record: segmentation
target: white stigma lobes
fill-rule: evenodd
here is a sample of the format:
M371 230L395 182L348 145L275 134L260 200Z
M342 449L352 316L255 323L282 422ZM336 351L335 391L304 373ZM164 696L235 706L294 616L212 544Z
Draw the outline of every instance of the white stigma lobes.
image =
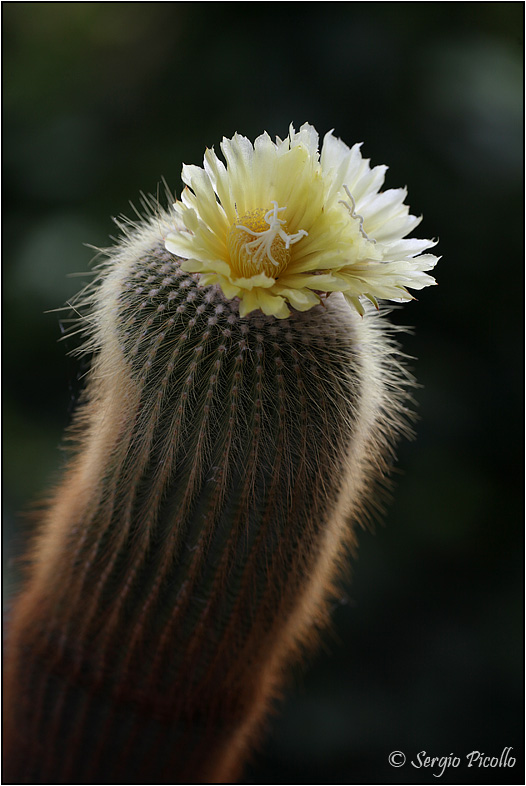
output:
M248 277L263 272L270 276L275 277L285 269L290 258L290 247L309 233L303 229L293 234L289 234L285 231L286 221L277 215L287 207L279 207L277 201L272 201L273 208L265 212L261 209L257 209L242 216L231 228L228 239L228 244L231 264L240 275Z

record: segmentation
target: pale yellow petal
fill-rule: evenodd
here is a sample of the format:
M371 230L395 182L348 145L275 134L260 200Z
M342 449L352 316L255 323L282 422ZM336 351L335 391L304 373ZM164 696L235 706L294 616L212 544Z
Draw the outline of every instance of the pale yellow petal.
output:
M248 278L241 277L232 279L234 284L241 288L249 290L256 288L262 288L267 289L273 287L275 283L275 279L268 277L266 274L262 273Z
M280 286L275 288L276 293L283 297L296 309L300 311L304 311L308 310L320 302L320 298L313 292L307 289L302 289L283 287Z
M347 302L357 311L360 316L364 316L365 310L363 306L358 297L353 296L346 293L343 294Z
M214 189L225 212L226 218L231 225L236 220L235 200L233 196L230 178L223 162L219 160L213 150L207 149L204 158L204 168L213 184Z
M264 290L257 290L257 295L260 307L264 314L274 316L281 319L290 316L290 311L286 304L285 298L279 296L275 296L271 293Z
M243 291L231 281L230 277L224 276L218 276L218 282L223 292L229 300L237 296Z
M304 275L286 275L279 278L279 284L289 288L305 288L314 289L320 291L340 291L342 288L342 280L333 275L329 274L311 275L306 274Z
M218 283L219 279L219 276L213 273L203 273L200 277L198 284L199 287L205 287L214 284Z
M245 290L242 294L239 305L239 313L241 317L243 317L255 310L259 308L259 301L256 290L249 291Z
M193 259L189 259L181 262L181 268L187 272L212 272L230 277L230 269L229 265L221 260L213 260L212 266L214 271L209 270L210 264L208 261L204 261Z

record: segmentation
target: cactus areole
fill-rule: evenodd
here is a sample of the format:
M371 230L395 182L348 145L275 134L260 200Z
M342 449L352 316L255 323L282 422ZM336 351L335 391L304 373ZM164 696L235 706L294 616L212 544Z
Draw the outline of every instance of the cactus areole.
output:
M76 304L86 336L83 350L93 355L89 378L70 433L73 445L64 477L45 507L29 557L27 581L13 607L7 637L5 690L5 779L15 783L126 783L231 782L241 776L242 766L290 662L315 643L318 631L328 623L328 609L357 530L373 514L399 438L410 431L409 391L413 383L379 300L411 300L409 291L435 283L428 272L438 260L427 251L434 243L405 237L419 223L404 204L405 190L380 191L386 167L371 168L356 145L351 149L328 133L319 154L317 132L308 124L273 143L266 133L251 142L238 134L221 144L226 164L208 149L202 167L184 166L182 198L166 211L153 200L144 200L145 215L138 223L120 222L123 233Z

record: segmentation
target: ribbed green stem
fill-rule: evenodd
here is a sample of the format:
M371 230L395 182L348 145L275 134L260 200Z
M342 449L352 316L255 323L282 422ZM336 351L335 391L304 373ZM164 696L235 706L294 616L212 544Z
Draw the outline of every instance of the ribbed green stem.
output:
M353 522L363 523L398 436L403 431L408 382L383 317L368 313L362 321L337 295L309 311L280 321L254 312L241 320L237 306L214 288L200 289L163 245L168 218L162 214L141 227L112 252L94 299L92 336L96 352L87 393L77 419L77 453L43 520L28 583L16 606L8 641L7 674L7 772L15 783L219 782L235 778L271 697L282 680L284 667L327 621L327 602L346 547L354 545Z

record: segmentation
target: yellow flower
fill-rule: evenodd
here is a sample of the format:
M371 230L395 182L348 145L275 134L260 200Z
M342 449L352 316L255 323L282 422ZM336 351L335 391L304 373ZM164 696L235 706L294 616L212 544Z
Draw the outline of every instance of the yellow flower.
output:
M363 296L377 305L377 299L410 300L408 288L420 289L436 282L427 273L438 261L434 255L421 253L436 244L430 240L404 239L421 220L409 214L404 188L381 192L386 166L369 167L369 161L362 158L359 144L349 148L329 131L319 154L317 130L305 123L297 133L291 125L287 139L273 142L266 132L252 142L237 134L221 143L226 166L211 149L205 152L203 168L184 164L181 177L186 186L174 208L177 228L166 237L166 248L183 260L182 269L200 274L200 286L219 285L227 298L239 298L241 317L257 309L282 319L290 315L289 306L304 312L319 303L322 294L338 291L363 315Z

